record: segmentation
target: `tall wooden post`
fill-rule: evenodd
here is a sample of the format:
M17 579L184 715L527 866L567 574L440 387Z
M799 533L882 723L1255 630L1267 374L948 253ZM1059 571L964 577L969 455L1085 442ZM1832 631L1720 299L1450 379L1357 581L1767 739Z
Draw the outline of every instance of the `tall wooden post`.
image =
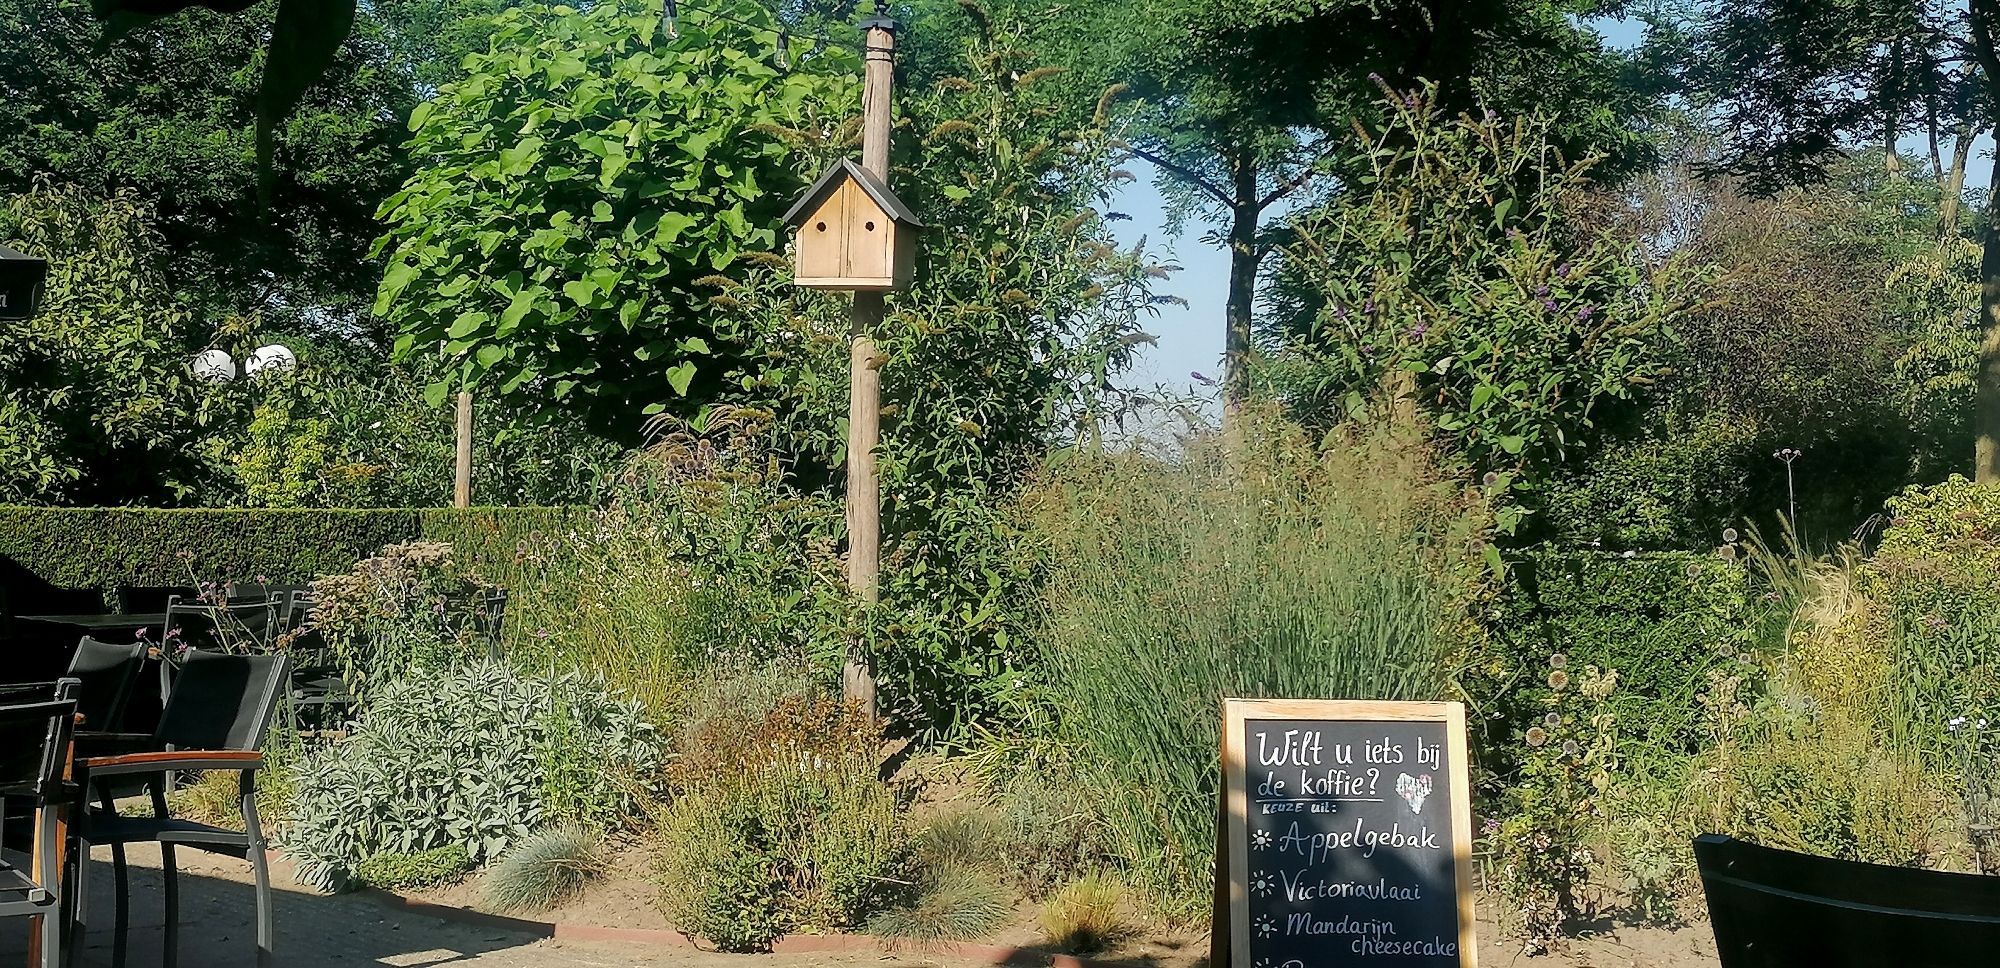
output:
M472 396L470 392L462 391L457 394L455 479L453 506L459 508L469 507L471 503L472 485L472 443L473 423Z
M878 292L855 292L852 309L850 343L850 406L847 457L846 519L849 538L847 573L850 590L866 609L879 601L880 499L876 452L879 441L880 391L880 362L872 335L884 315L884 295ZM896 23L886 16L884 5L878 3L877 16L864 24L865 77L862 167L888 185ZM843 672L843 697L862 706L871 716L877 714L876 681L865 641L850 641Z

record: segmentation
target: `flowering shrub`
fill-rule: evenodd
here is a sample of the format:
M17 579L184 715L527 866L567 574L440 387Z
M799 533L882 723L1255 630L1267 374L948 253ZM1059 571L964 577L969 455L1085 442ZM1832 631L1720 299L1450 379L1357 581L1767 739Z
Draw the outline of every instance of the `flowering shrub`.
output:
M353 696L364 702L377 685L417 669L440 669L496 651L500 617L495 591L457 564L451 544L419 541L385 546L377 556L360 561L346 574L323 576L313 582L315 601L312 621Z
M1566 654L1556 653L1547 658L1545 680L1548 688L1542 717L1522 732L1519 741L1526 750L1503 802L1502 819L1488 821L1485 831L1498 863L1502 893L1512 902L1529 953L1545 953L1559 940L1564 923L1583 912L1586 888L1591 885L1599 859L1588 845L1603 818L1606 796L1621 762L1616 720L1606 703L1618 686L1618 673L1591 666L1574 676Z
M1385 87L1379 118L1361 136L1357 190L1300 220L1276 276L1288 345L1272 373L1284 398L1316 422L1332 423L1389 404L1414 406L1431 416L1438 437L1480 469L1496 472L1513 487L1533 486L1585 438L1599 410L1665 374L1676 319L1696 303L1705 274L1683 255L1654 259L1638 241L1592 226L1586 216L1594 158L1564 160L1549 119L1447 114L1437 108L1429 90L1397 93ZM1512 531L1523 508L1503 505L1495 516L1500 531Z

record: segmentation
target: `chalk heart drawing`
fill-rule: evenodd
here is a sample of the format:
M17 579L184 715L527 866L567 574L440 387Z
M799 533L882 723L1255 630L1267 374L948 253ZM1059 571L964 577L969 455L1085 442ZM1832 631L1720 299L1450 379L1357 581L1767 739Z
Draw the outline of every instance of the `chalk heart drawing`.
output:
M1413 814L1418 814L1433 790L1432 776L1427 773L1418 778L1404 773L1399 775L1396 785L1396 791L1409 805Z

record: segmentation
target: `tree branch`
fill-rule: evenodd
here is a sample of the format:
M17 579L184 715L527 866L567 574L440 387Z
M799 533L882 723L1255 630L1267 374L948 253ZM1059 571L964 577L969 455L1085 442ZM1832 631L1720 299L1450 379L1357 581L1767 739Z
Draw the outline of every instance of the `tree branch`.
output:
M1209 194L1233 211L1238 203L1231 195L1206 180L1190 168L1170 161L1155 153L1133 145L1130 150L1136 156L1148 161Z

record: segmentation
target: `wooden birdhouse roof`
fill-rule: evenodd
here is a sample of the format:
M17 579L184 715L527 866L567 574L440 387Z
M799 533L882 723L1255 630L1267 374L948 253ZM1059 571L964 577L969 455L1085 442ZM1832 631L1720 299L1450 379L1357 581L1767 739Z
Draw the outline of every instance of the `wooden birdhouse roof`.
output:
M868 195L870 199L896 222L915 228L925 227L914 212L891 191L888 186L866 169L848 159L842 159L826 171L798 200L784 215L784 222L795 228L803 224L820 203L845 180L851 179Z

